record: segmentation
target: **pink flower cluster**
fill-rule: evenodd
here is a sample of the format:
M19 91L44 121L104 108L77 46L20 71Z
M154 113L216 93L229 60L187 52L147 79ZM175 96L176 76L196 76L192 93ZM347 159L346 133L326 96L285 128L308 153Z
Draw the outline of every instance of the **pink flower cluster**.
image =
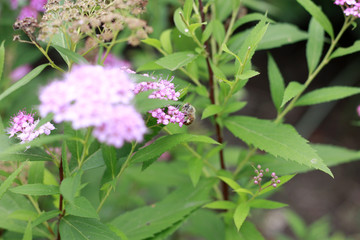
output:
M30 113L28 114L24 111L19 111L17 115L13 116L10 123L10 128L7 129L7 133L10 134L9 138L13 137L16 133L16 137L21 140L21 144L29 142L33 140L39 136L39 135L44 134L49 135L51 131L55 129L55 127L49 122L46 123L35 130L35 129L38 124L40 120L38 118L35 122L33 116L35 115Z
M41 103L39 107L41 116L45 116L49 113L54 113L54 121L57 123L65 121L71 122L74 129L93 127L93 135L101 142L117 147L121 147L125 141L143 141L143 136L147 130L141 115L136 111L131 103L134 96L133 90L135 85L129 78L128 74L119 68L115 67L106 67L90 65L80 65L74 67L72 71L66 74L63 80L58 80L51 83L42 90L39 97Z
M169 80L165 79L161 79L161 78L156 82L143 82L139 83L135 86L134 93L137 94L146 91L150 90L154 90L149 96L149 98L156 99L170 100L177 101L180 96L180 92L176 92L174 84L172 83L173 77ZM158 108L154 110L149 111L154 118L157 118L157 123L167 125L170 123L178 123L181 128L184 121L185 116L183 112L182 112L177 108L173 106L168 106L166 112L166 108ZM150 77L146 73L144 76ZM155 79L154 77L151 78Z
M335 0L334 4L338 5L343 6L345 6L345 10L342 6L343 9L343 11L346 16L350 16L350 15L355 17L360 18L360 3L355 0Z
M254 185L255 184L260 186L261 189L261 182L264 175L264 173L268 173L269 171L268 167L267 169L266 167L265 172L262 168L260 164L259 166L258 164L257 169L255 169L255 173L258 175L253 177L254 181ZM278 177L274 171L271 175L271 185L270 185L266 187L273 186L274 188L281 182L278 178Z
M21 20L28 17L37 18L38 13L40 12L44 12L45 10L44 6L47 2L47 0L30 0L30 4L29 5L22 8L18 17L19 20ZM11 5L12 9L16 9L18 6L18 0L11 0Z

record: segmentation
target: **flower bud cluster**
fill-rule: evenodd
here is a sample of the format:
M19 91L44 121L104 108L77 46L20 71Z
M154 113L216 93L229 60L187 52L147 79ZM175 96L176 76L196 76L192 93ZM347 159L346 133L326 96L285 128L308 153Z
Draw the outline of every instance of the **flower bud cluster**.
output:
M267 167L264 171L261 166L262 165L257 165L257 169L256 167L255 172L257 175L253 177L254 181L254 184L261 186L261 183L263 179L264 175L264 174L269 172L269 170ZM278 185L281 181L278 178L278 177L275 172L272 172L271 175L271 186L275 187L273 188L277 187L277 183Z
M143 82L139 83L135 86L134 93L137 94L146 91L150 90L154 90L149 96L149 98L156 99L170 100L177 101L180 96L180 92L175 91L175 87L172 82L173 78L168 79L164 79L160 78L157 82ZM184 113L180 111L177 107L171 106L166 107L168 108L159 108L149 111L153 118L157 118L157 123L167 125L170 123L177 123L181 127L182 127L185 117ZM150 77L146 73L144 76Z
M354 0L335 0L334 4L339 5L342 7L343 11L346 16L353 16L357 18L360 18L360 4L358 1Z
M77 42L85 37L89 37L94 39L98 42L106 42L111 41L116 35L126 27L132 32L128 39L128 43L134 46L139 44L141 40L146 38L148 34L152 32L152 28L148 26L146 22L138 17L144 12L147 0L110 0L106 1L100 0L83 0L71 1L49 0L45 7L46 11L40 23L40 31L38 39L44 41L51 39L52 35L56 34L64 29L74 42Z
M38 118L35 122L33 116L35 115L30 113L28 114L24 111L20 111L10 119L10 126L7 130L7 133L10 134L9 138L13 137L15 134L17 138L21 140L21 144L29 142L33 140L39 136L39 135L44 134L49 135L51 131L55 129L55 127L49 122L46 123L41 126L37 129L36 128L40 120Z

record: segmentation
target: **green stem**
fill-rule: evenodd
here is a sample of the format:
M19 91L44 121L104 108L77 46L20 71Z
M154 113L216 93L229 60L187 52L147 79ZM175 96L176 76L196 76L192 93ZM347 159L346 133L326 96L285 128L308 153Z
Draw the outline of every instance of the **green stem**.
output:
M257 148L253 147L250 147L246 156L238 165L236 169L233 174L234 178L236 178L236 177L243 167L249 160L254 153L256 152Z
M285 115L294 108L296 102L300 97L302 94L315 78L318 74L329 62L331 60L330 57L334 50L338 42L345 31L351 24L351 20L349 22L347 17L344 24L336 38L332 41L330 46L326 54L321 62L318 66L313 73L310 74L304 84L304 88L294 97L286 107L277 117L274 122L277 123L281 122Z
M77 167L80 169L82 165L83 164L85 159L88 154L88 152L89 144L88 144L90 136L92 132L93 128L88 128L87 131L84 142L83 147L82 155L78 163L79 166Z
M118 181L118 180L123 173L124 171L128 166L135 150L137 143L137 142L133 143L132 142L132 147L130 153L129 153L127 158L125 162L123 163L119 172L115 178L116 181ZM113 185L110 185L110 186L106 193L104 197L101 201L97 209L97 214L100 211L103 206L103 205L109 196L111 192L113 189Z
M219 47L219 49L217 55L220 56L223 50L222 47L222 45L227 43L232 33L232 29L236 19L239 9L239 8L233 10L230 22L224 39L222 43Z
M59 167L59 162L60 162L56 155L53 153L47 145L43 145L43 146L48 152L51 156L54 161L53 162L55 163L56 167Z
M48 55L46 51L36 42L32 40L31 40L34 45L39 49L48 60L50 64L50 66L54 68L55 69L59 70L59 71L64 73L66 71L62 69L56 65Z
M218 170L210 163L205 159L186 143L181 144L186 147L186 148L190 153L194 155L194 157L200 159L215 173L217 173ZM222 194L219 188L215 185L214 184L213 188L217 197L217 199L223 199ZM206 168L202 168L202 172L203 171L205 176L208 177L212 176L209 173ZM170 135L174 135L173 134L170 130L165 127L162 129Z
M196 36L193 31L191 31L189 23L188 23L181 12L179 13L182 20L186 26L191 36L194 41L200 48L204 50L204 45L200 42ZM208 54L206 53L208 52L204 51L205 54ZM205 57L207 57L206 55Z

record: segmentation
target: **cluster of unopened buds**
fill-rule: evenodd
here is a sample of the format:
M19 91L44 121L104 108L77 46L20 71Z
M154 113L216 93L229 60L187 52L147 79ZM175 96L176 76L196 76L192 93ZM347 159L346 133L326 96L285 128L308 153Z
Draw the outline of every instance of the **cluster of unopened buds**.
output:
M261 166L262 165L257 165L257 169L256 167L255 172L257 175L253 177L254 181L254 184L259 185L260 188L263 189L265 188L261 188L261 183L263 179L264 175L264 174L269 172L269 170L267 167L264 171ZM271 184L265 187L266 188L270 186L273 186L275 188L277 187L277 183L278 185L281 181L278 178L278 177L275 172L272 172L271 175Z

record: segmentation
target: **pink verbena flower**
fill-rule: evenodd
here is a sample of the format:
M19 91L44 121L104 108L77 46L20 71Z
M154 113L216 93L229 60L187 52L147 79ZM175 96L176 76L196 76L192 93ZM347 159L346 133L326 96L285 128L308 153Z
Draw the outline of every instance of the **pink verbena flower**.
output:
M71 72L65 75L63 80L58 80L51 83L41 91L39 98L41 103L39 107L41 116L45 116L49 113L54 113L54 122L60 122L67 121L72 123L74 129L94 127L93 134L100 141L118 147L122 146L124 141L142 141L142 137L146 132L145 124L140 114L137 113L131 104L134 95L133 90L135 85L129 78L128 74L119 68L115 67L107 67L87 65L75 66ZM121 123L125 127L116 126Z
M357 112L360 118L360 104L357 108Z
M36 128L40 120L38 118L35 122L33 116L35 115L30 113L28 114L24 111L19 111L17 115L16 115L11 118L10 126L7 130L7 133L10 134L9 138L13 137L15 134L17 138L21 140L21 144L29 142L33 140L39 136L39 135L44 134L49 135L51 131L55 129L55 127L49 122L48 122L41 126L37 129Z
M18 17L19 21L20 20L27 18L34 18L36 19L38 14L37 10L33 8L30 6L26 6L22 8Z
M30 6L37 11L42 12L46 11L45 10L45 8L44 7L47 2L47 0L31 0L30 2Z
M25 64L25 65L20 66L16 68L10 73L10 77L13 82L15 82L19 80L23 77L28 73L31 71L31 66L29 64Z
M175 87L172 82L173 78L169 79L160 79L156 82L141 82L136 85L134 90L135 94L146 91L150 90L154 90L149 96L149 98L157 99L170 100L177 101L180 96L180 92L175 91ZM157 118L157 123L167 125L170 123L178 123L180 127L182 127L185 117L184 113L177 108L173 106L169 106L166 108L159 108L149 111L151 113L152 117ZM145 77L150 75L144 74Z

